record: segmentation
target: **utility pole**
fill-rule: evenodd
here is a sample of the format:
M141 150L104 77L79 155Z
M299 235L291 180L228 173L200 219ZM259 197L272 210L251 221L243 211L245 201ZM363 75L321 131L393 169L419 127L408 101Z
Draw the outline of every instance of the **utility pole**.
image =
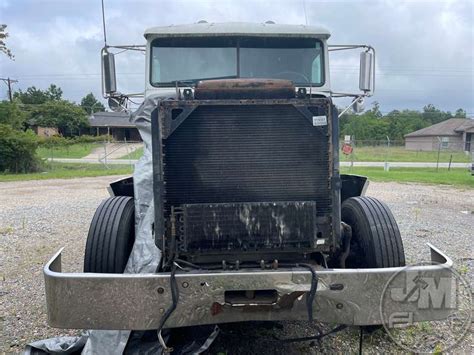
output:
M17 80L13 80L9 78L0 78L8 87L8 91L9 101L12 102L13 100L12 87L12 83L16 83L19 81Z

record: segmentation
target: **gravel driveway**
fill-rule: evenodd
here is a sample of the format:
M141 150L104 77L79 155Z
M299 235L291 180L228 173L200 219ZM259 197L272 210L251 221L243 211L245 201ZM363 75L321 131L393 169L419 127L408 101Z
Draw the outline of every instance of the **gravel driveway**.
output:
M68 271L81 271L84 246L89 223L97 206L103 198L107 197L106 185L116 177L109 177L0 183L0 353L21 351L28 342L62 334L76 334L77 331L63 331L47 327L42 272L42 266L60 247L65 246L63 254L63 270ZM408 264L431 258L425 242L431 242L453 258L457 269L472 281L474 220L474 189L457 189L449 187L391 183L372 183L367 194L384 200L392 209L402 233ZM246 325L225 327L210 352L226 351L230 354L239 353L277 353L356 352L358 348L358 329L350 329L328 338L311 348L307 343L286 344L282 345L272 340L273 333L283 337L311 335L315 332L306 322L285 324L277 329L257 328ZM400 351L382 331L366 336L363 352ZM460 345L462 352L473 353L472 332Z

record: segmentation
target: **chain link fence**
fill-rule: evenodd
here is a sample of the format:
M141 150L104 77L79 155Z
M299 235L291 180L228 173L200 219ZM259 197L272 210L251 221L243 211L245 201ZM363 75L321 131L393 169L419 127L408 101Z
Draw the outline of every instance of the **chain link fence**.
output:
M392 140L388 138L384 140L358 140L351 137L345 137L340 143L340 160L342 166L371 166L382 167L388 171L392 167L408 167L459 168L464 167L471 168L474 163L474 142L451 138L439 137L424 137L407 139L406 141ZM116 166L128 165L133 166L143 153L143 142L135 141L114 141L109 137L105 137L91 141L69 141L40 145L37 154L47 162L78 163L100 164L106 169L112 169Z
M387 137L385 140L358 140L351 137L346 137L340 143L341 150L340 155L340 161L343 166L383 166L385 170L389 170L391 166L419 167L452 168L466 167L470 168L474 162L474 141L465 141L460 139L441 137L423 137L407 139L406 141L394 141Z
M137 141L115 141L105 136L100 139L96 139L92 141L78 141L61 139L56 142L48 142L39 146L37 150L37 155L47 164L52 168L60 163L67 164L93 164L100 165L105 169L113 169L114 167L128 165L133 166L143 153L143 142Z

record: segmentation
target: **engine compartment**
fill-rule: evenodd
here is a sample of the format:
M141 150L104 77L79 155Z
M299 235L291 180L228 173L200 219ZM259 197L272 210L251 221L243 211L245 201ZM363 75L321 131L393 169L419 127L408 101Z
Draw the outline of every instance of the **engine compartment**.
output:
M152 117L155 198L157 202L155 228L159 232L156 244L168 254L193 263L256 262L272 263L276 260L292 262L307 260L312 253L330 252L339 240L340 224L338 211L340 187L338 171L334 163L334 150L331 100L326 98L228 99L196 100L188 95L188 99L162 101ZM266 82L249 91L253 96ZM237 88L245 90L240 80ZM206 86L207 93L215 86Z

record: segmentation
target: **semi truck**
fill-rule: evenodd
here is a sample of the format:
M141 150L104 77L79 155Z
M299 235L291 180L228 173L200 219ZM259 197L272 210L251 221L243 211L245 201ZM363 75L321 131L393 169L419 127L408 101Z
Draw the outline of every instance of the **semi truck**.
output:
M231 322L305 320L357 326L389 325L390 314L407 315L414 322L443 319L450 315L446 308L420 307L417 302L390 296L390 290L405 290L410 279L449 277L451 259L430 244L432 264L407 268L400 230L389 207L379 199L365 195L368 182L366 177L339 173L339 115L349 109L361 111L364 98L373 94L375 85L375 49L368 45L330 45L330 33L324 27L267 23L201 23L146 29L145 64L145 101L150 108L153 181L147 187L153 194L154 219L151 226L156 246L161 256L155 273L123 274L134 244L136 227L134 181L129 177L110 185L111 196L99 206L92 220L87 239L83 273L61 273L61 250L46 264L44 271L49 325L60 328L117 329L149 330ZM332 91L330 83L330 51L360 50L359 93L343 93ZM139 48L106 46L102 51L103 88L112 110L126 109L127 95L117 92L113 48ZM345 110L338 110L334 101L341 97L353 98ZM450 292L438 287L433 293Z

